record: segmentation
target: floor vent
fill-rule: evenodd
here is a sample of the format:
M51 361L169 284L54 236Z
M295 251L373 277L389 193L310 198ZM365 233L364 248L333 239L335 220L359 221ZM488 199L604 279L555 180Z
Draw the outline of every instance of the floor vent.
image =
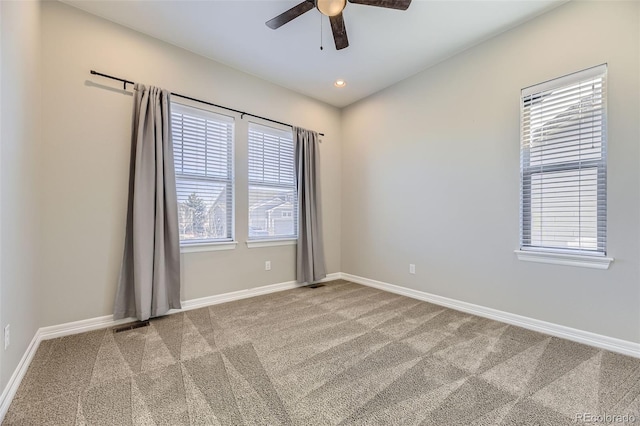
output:
M136 322L130 323L113 329L114 333L117 333L143 327L149 326L150 322L148 321L138 321Z
M312 284L305 287L309 288L314 289L316 288L323 287L326 285L319 283L315 283L317 284Z

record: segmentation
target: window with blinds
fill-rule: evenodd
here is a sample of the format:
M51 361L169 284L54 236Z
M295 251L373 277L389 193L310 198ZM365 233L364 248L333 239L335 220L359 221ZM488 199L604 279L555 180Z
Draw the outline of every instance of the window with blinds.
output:
M233 241L233 144L234 122L233 118L213 113L209 111L172 103L171 108L172 131L178 206L178 216L180 239L182 245L229 241Z
M606 255L606 129L606 80L607 68L605 64L521 90L521 224L520 231L521 249L600 255Z
M260 125L250 122L249 127L248 150L249 166L248 170L249 192L249 240L278 239L290 239L297 238L297 228L298 212L296 182L294 162L294 146L291 132Z

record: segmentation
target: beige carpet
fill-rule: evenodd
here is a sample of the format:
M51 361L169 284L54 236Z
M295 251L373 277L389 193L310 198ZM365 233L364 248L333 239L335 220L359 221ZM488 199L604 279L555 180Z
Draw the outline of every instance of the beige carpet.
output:
M589 347L344 281L336 281L318 289L301 288L209 307L153 320L149 327L118 333L102 330L42 342L9 410L3 424L38 425L250 425L333 425L342 424L393 425L575 425L576 414L636 415L636 423L640 425L640 360Z

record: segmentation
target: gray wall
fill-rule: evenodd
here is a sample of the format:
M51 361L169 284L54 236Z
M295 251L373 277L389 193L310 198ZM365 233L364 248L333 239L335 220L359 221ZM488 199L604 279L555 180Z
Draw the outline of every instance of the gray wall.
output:
M414 76L343 110L343 157L342 268L344 272L613 337L640 342L640 229L639 74L639 2L571 2ZM519 245L519 89L605 62L609 63L608 252L616 261L607 271L517 261L513 251ZM416 263L416 275L408 274L408 263Z
M1 1L0 5L1 61L0 90L1 94L0 111L0 260L0 324L11 326L11 346L5 351L0 337L0 389L4 388L26 350L39 325L39 300L37 288L37 267L39 260L38 232L39 228L39 209L37 197L38 144L40 137L40 4L36 2L15 2ZM5 335L0 328L0 336Z
M42 327L111 314L123 247L127 191L132 97L110 89L121 87L118 83L88 75L91 69L149 84L326 133L321 146L322 164L321 168L327 266L329 272L340 272L341 134L340 110L202 57L57 2L45 2L43 8L43 129L41 180L43 223L41 242L43 261L41 265L42 283ZM245 243L248 230L247 169L247 120L236 119L236 237L239 242L236 250L183 254L183 301L295 279L295 246L248 249ZM264 271L264 260L271 260L272 271ZM91 82L109 87L96 87Z

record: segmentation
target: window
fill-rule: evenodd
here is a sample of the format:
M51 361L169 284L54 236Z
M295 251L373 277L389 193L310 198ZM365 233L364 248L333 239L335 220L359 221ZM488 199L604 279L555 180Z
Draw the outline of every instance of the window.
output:
M198 244L233 241L233 145L234 122L233 118L178 104L172 102L172 130L177 193L179 230L181 245Z
M606 64L521 90L521 209L520 244L522 250L535 250L573 254L606 255L606 68Z
M276 129L256 124L249 123L249 240L280 239L297 239L297 201L296 180L294 164L294 146L291 132Z

